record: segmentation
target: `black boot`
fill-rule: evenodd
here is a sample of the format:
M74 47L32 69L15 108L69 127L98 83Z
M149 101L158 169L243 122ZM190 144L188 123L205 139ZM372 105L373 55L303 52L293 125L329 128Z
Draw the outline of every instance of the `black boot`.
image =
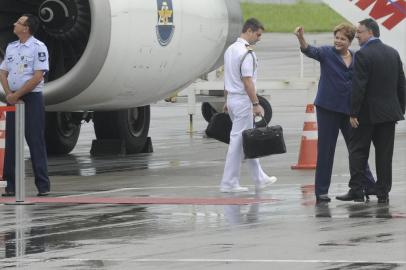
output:
M369 200L369 196L372 195L377 195L376 191L374 187L368 187L370 188L365 188L365 196L367 200L368 202Z

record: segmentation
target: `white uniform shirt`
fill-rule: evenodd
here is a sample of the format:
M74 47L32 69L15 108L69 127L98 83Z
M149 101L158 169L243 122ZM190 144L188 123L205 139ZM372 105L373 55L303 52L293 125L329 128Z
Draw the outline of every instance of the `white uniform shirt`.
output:
M241 65L241 61L245 54L247 53L249 44L247 41L239 37L236 42L231 45L226 51L224 56L225 82L225 89L228 93L235 94L247 94L241 77L252 77L254 84L256 84L257 72L258 60L255 53L249 54L247 55Z
M45 44L33 37L30 37L24 44L17 41L10 43L7 47L4 59L0 66L0 69L8 72L8 81L10 89L13 92L18 90L29 80L33 77L35 71L40 70L46 72L49 70L48 51ZM32 92L41 92L44 87L44 81L41 81Z

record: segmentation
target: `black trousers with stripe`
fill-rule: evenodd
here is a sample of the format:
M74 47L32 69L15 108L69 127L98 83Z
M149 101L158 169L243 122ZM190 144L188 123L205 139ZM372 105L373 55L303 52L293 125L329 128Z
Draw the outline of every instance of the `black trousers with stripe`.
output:
M39 192L43 192L50 191L50 183L48 175L46 146L44 136L45 120L44 103L42 93L38 92L33 92L25 95L22 99L25 103L25 136L30 152L33 171L35 179L35 184ZM11 192L15 192L15 112L8 112L6 118L6 138L5 155L3 176L7 182L7 186L6 191Z

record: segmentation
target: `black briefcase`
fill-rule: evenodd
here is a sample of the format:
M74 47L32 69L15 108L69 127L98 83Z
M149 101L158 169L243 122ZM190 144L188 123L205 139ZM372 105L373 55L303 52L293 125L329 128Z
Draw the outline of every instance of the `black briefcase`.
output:
M213 138L222 142L229 144L230 139L230 135L232 126L232 122L229 115L225 113L217 113L212 116L208 125L206 129L206 135L211 138Z
M243 131L243 148L246 159L252 159L275 154L279 154L286 153L286 147L285 142L283 136L283 131L281 126L277 125L275 126L269 126L250 129Z

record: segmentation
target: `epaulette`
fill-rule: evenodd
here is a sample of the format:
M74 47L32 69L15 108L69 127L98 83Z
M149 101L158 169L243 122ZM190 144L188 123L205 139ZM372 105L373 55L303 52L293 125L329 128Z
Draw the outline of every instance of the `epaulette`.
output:
M253 47L251 45L247 44L245 44L246 47L248 51L253 51Z
M8 47L9 46L13 48L20 46L19 45L19 40L18 40L8 43Z
M256 66L256 60L255 60L253 48L248 44L245 44L247 51L243 56L240 63L240 76L242 80L242 69L243 63L247 56L250 54L253 60L253 75L254 77Z
M46 44L41 41L36 39L35 41L34 39L34 44L41 46L46 46L44 45Z

